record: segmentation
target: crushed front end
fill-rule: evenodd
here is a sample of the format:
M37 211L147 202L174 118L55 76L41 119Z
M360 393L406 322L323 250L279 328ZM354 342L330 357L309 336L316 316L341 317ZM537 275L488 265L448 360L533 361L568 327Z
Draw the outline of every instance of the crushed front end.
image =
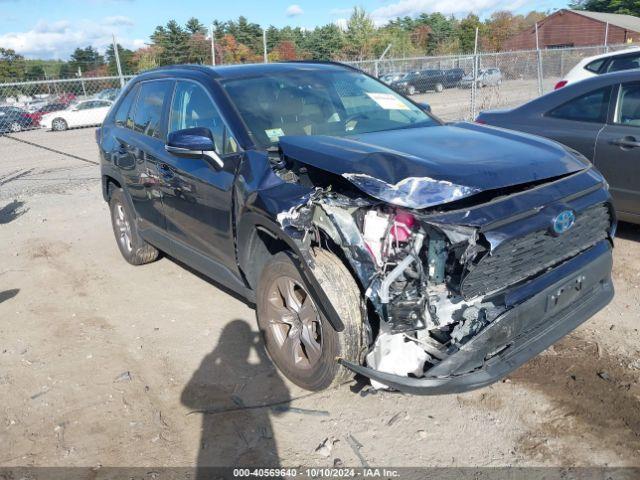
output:
M425 208L411 208L412 204L399 206L356 195L317 189L304 204L278 217L284 227L327 237L323 240L339 250L362 287L366 303L368 347L358 364L338 359L346 368L370 378L376 388L391 388L416 394L437 394L465 391L495 382L561 338L606 305L612 299L612 241L615 231L615 216L602 177L591 168L570 175L478 198L473 196ZM378 189L375 196L392 195L392 189ZM456 195L449 184L442 192ZM406 191L401 198L411 200Z

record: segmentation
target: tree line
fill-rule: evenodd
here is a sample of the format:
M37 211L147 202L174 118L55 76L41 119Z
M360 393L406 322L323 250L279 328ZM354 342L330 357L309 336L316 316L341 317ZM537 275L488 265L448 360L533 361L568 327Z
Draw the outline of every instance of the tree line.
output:
M468 53L474 50L476 28L479 32L479 48L483 51L501 51L506 40L543 19L549 13L534 11L522 16L505 11L497 11L483 21L474 13L462 18L435 13L396 19L378 27L364 9L355 7L344 25L328 24L311 29L286 26L281 28L266 26L266 48L269 61L304 59L313 60L362 60L379 58L384 52L387 58ZM191 18L183 26L173 19L155 28L147 45L134 51L117 45L123 74L133 74L159 66L182 63L212 63L212 45L208 27L196 18ZM97 77L117 74L115 49L110 45L103 54L91 46L76 49L67 61L56 60L44 61L26 59L12 50L0 48L0 82L31 80L50 78ZM241 15L237 20L211 22L214 35L216 64L259 62L264 58L263 27ZM640 10L637 0L576 0L571 7L589 10L639 14Z

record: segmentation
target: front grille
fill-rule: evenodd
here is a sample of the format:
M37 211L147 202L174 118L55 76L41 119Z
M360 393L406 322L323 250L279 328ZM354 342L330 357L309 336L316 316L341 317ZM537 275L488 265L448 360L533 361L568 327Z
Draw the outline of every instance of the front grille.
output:
M471 267L461 283L461 294L466 299L495 292L540 273L544 270L572 257L603 239L607 238L611 220L608 206L604 203L589 208L577 215L574 226L567 232L559 236L554 236L544 229L500 244L491 254L487 254Z

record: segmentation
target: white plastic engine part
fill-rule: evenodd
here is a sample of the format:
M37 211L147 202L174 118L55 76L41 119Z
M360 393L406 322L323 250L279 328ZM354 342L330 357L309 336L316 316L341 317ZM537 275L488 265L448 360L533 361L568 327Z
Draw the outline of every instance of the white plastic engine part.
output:
M365 243L370 250L378 266L382 266L384 262L382 250L383 250L384 238L389 226L390 216L379 212L375 210L370 210L364 215L363 236Z
M382 372L405 376L410 374L419 375L423 373L424 364L429 358L428 354L413 341L407 341L404 333L395 334L381 333L376 340L373 350L367 355L366 360L368 366ZM371 385L377 389L388 389L388 386L375 380L371 380Z

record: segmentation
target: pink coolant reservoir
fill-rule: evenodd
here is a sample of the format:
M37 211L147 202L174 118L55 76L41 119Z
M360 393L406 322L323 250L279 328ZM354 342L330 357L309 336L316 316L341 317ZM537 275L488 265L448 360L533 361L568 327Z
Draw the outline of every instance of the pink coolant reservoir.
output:
M400 212L395 215L393 227L391 229L391 234L393 239L398 242L407 242L411 237L412 231L416 221L415 217L411 213L405 212Z

